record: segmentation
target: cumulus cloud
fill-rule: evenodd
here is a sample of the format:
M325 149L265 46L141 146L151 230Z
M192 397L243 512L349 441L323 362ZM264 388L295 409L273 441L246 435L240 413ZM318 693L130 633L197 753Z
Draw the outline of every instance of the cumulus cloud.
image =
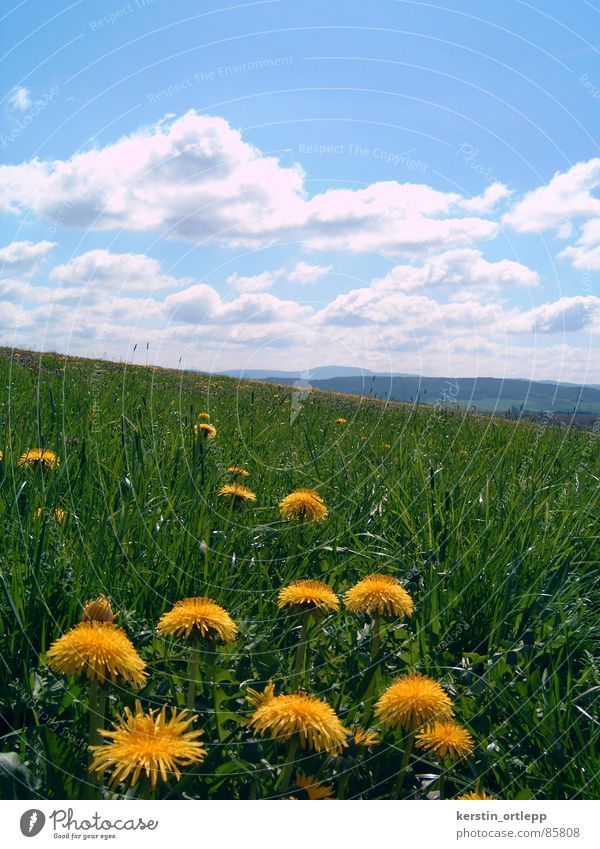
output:
M595 296L575 296L561 298L554 302L544 304L522 314L514 314L507 325L508 331L514 333L545 333L549 334L577 332L589 328L597 328L600 324L600 298Z
M21 111L25 111L31 107L32 103L29 90L23 86L18 86L12 90L9 96L9 104L14 110Z
M290 271L283 268L265 271L256 275L248 276L241 276L236 273L229 276L226 282L239 292L244 293L249 293L265 291L273 287L276 281L285 278L290 282L305 284L310 284L315 282L331 271L332 266L313 265L300 260Z
M424 184L380 182L359 190L335 189L308 198L300 165L284 167L276 157L262 155L222 118L199 115L193 110L178 118L161 121L106 146L76 154L67 160L34 161L0 167L0 194L3 198L3 211L17 213L26 209L63 226L105 230L160 231L170 237L202 243L214 239L233 246L256 246L294 240L316 249L417 253L494 237L499 225L476 215L463 216L460 204L466 201L459 193L438 191ZM486 210L501 190L495 189L481 198L479 207Z
M600 271L600 218L595 218L586 222L583 227L580 235L575 245L566 248L558 254L558 258L570 260L573 266L579 270L588 271Z
M395 266L385 277L375 281L375 285L382 290L401 290L408 291L436 287L475 287L483 289L495 289L509 286L526 287L534 287L539 285L539 276L537 272L518 262L504 259L492 263L483 257L481 251L466 248L447 251L428 260L422 266L402 265Z
M506 185L496 182L486 188L483 194L460 202L460 207L470 212L481 215L485 215L491 213L500 202L513 194Z
M244 293L260 292L271 288L276 280L282 276L284 269L278 269L273 271L265 271L259 274L250 276L241 276L236 273L230 275L227 279L227 283L239 292Z
M504 223L523 233L532 233L548 229L556 231L559 236L565 238L570 234L573 219L600 215L600 200L591 193L600 186L600 158L595 158L585 162L578 163L567 171L556 173L547 185L538 188L526 194L503 218Z
M298 320L311 314L312 309L301 305L294 301L283 300L269 294L245 293L230 302L224 302L216 290L205 284L199 284L168 296L165 300L166 311L171 320L192 324L202 324L211 323L224 324L263 323Z
M55 247L55 243L50 241L43 241L35 243L30 241L19 241L0 248L0 277L6 277L14 275L25 275L32 274L43 260L45 260L50 251Z
M297 282L303 284L312 284L326 275L333 269L331 265L325 266L315 265L300 261L296 265L287 275L287 279L292 282Z
M299 167L283 168L274 157L263 156L223 119L199 115L193 110L176 120L159 122L103 147L76 154L68 160L33 161L0 169L0 181L8 209L31 209L39 216L59 221L64 226L100 229L160 230L199 242L217 236L230 240L252 237L272 228L277 212L289 205L291 213L302 202L303 174Z
M315 324L336 325L348 328L356 327L361 328L372 326L380 328L393 327L393 334L402 333L402 338L412 340L432 334L445 334L450 327L463 327L490 328L500 321L502 313L498 304L484 304L474 300L470 301L443 303L422 294L409 293L379 282L370 287L360 288L339 296L315 315L313 320Z
M152 291L156 289L168 289L185 286L192 282L185 278L176 278L163 273L160 262L143 254L125 253L113 253L103 249L89 251L73 258L66 263L53 268L49 276L51 280L66 286L91 286L107 292L124 291Z
M99 288L87 286L71 286L64 288L53 286L32 284L22 279L1 279L0 284L0 302L21 305L25 304L31 321L46 324L51 319L59 333L75 321L96 321L109 318L116 324L126 324L130 322L144 322L164 319L164 305L152 297L136 297L114 293L107 297L105 291Z
M321 250L348 250L352 252L374 251L415 256L440 248L492 238L498 232L498 225L493 221L476 217L459 217L453 213L462 199L459 194L442 192L422 184L405 184L390 181L377 183L361 190L333 189L314 197L305 204L305 218L297 234L309 248Z

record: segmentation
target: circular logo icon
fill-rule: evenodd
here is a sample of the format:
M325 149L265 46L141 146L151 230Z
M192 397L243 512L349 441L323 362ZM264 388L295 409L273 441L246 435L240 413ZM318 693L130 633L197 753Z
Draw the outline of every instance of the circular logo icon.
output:
M43 812L38 809L31 809L23 813L20 819L20 828L23 835L27 837L33 837L39 834L44 827L46 818Z

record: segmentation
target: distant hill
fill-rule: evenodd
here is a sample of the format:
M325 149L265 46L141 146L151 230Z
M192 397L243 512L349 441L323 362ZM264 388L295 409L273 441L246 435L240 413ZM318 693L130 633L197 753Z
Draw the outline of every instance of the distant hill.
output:
M475 408L483 412L500 412L522 407L531 411L600 413L600 389L594 387L516 379L480 378L448 378L365 374L356 376L338 376L325 379L311 379L312 387L324 390L405 402L420 402L432 405L444 404ZM272 382L293 383L294 377L283 378L270 375L261 377Z
M269 369L252 369L230 370L218 372L226 376L235 378L264 380L265 379L283 379L290 380L299 379L322 380L343 377L353 377L372 376L373 372L366 369L344 366L323 366L310 369L306 372L298 371L285 371Z

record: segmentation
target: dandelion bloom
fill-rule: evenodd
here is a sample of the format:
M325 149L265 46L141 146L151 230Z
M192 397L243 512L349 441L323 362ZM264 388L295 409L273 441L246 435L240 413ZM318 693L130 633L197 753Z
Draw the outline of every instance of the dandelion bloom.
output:
M262 706L275 697L275 686L272 681L269 681L265 688L265 690L261 692L251 688L247 688L246 700L255 707Z
M322 498L315 491L305 488L299 488L287 496L281 501L279 506L282 517L286 519L299 519L319 522L325 519L328 515L328 510Z
M236 504L248 503L256 500L256 494L248 488L237 484L224 484L219 490L218 495L221 497L225 497L231 499Z
M66 517L66 513L63 508L56 507L53 512L55 520L59 523L64 523ZM35 510L34 514L34 519L42 518L43 514L43 508L40 507Z
M442 761L447 755L454 761L472 754L474 746L472 736L464 727L454 721L442 722L437 721L416 735L416 745Z
M296 580L279 591L278 604L279 608L299 606L314 607L325 610L338 610L340 602L338 598L332 590L323 582L316 580Z
M296 785L301 794L289 798L295 799L322 800L331 800L334 793L333 785L328 785L311 776L306 775L298 770L296 773Z
M371 574L360 581L345 593L345 599L346 605L351 612L360 612L383 615L410 616L414 611L414 604L411 597L396 578L387 575Z
M18 461L18 465L30 467L38 466L45 469L54 470L58 468L60 461L55 452L49 449L32 448L23 453Z
M181 778L180 768L202 762L208 751L198 739L204 732L188 730L195 718L185 710L179 712L171 707L171 717L167 721L165 705L160 711L154 710L144 713L140 703L137 699L134 713L126 706L125 716L113 724L113 730L99 730L99 734L111 741L103 745L91 746L93 761L89 770L101 773L108 769L113 770L110 782L112 786L129 779L131 788L136 785L142 772L155 789L159 778L165 783L172 774L177 780Z
M250 472L248 472L245 468L236 466L232 466L227 469L228 474L246 478L250 476Z
M111 599L102 594L97 598L88 602L84 607L82 618L83 622L91 621L106 622L113 622L114 616L111 606Z
M249 721L249 725L258 733L268 733L279 741L287 741L297 733L302 748L311 749L317 752L327 750L331 752L337 752L347 745L346 732L335 712L327 703L305 693L295 693L287 695L284 694L268 698L256 708Z
M482 790L477 790L468 792L456 798L461 801L475 801L479 800L486 801L495 801L494 797L488 795Z
M450 719L453 714L452 704L450 699L438 682L431 678L420 674L408 674L400 677L387 688L375 704L375 714L383 723L392 727L414 730L437 719Z
M358 746L370 746L379 744L380 740L377 734L369 729L364 729L360 727L356 727L351 730L354 743Z
M210 414L206 412L201 412L197 415L199 420L209 421L210 419Z
M217 433L216 428L212 425L208 423L203 423L194 425L194 430L196 437L201 437L205 439L214 439Z
M48 661L51 669L70 675L85 673L89 679L95 679L104 684L109 678L113 683L120 677L129 683L142 686L146 681L145 663L136 651L132 643L121 628L109 622L83 621L53 643L48 652Z
M204 638L219 638L226 642L230 642L235 640L238 628L225 609L209 598L201 597L183 599L177 602L172 609L161 617L157 627L158 632L163 636L167 635L180 636L188 639L192 634Z
M340 417L336 419L335 424L339 425L343 425L347 423L347 421L345 418L341 417Z

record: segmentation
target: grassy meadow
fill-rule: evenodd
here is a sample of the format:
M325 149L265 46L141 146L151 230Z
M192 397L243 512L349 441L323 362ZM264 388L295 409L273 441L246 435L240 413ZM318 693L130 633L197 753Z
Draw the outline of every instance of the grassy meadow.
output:
M285 387L129 365L4 350L0 355L0 604L0 795L4 798L77 798L135 796L166 798L452 798L478 791L500 799L593 799L600 795L600 606L598 588L600 553L600 444L595 433L524 424L429 407L393 405ZM88 773L90 739L140 701L143 710L191 705L206 755L166 781L108 784L109 775ZM102 594L109 596L118 623L146 664L147 679L141 688L120 681L106 686L90 723L91 684L85 676L60 674L47 663L49 646L81 621L84 604ZM473 737L472 753L462 759L438 758L377 717L374 703L394 680L409 672L434 678L452 700L455 717ZM258 731L249 723L256 705L247 700L248 689L263 692L271 681L277 694L304 691L329 704L349 734L340 750L315 751ZM234 640L194 642L157 633L157 622L178 600L206 596L223 606L240 629ZM348 611L343 594L371 572L397 577L414 602L413 615L376 617ZM311 616L301 607L279 609L278 592L294 580L308 578L324 581L342 601L338 609ZM279 502L300 486L317 491L330 512L323 522L282 519ZM251 473L242 482L257 498L241 505L218 494L235 464ZM32 448L51 448L61 460L56 470L18 465L22 454ZM208 413L217 437L206 440L193 434L200 412ZM359 740L355 728L370 732Z

